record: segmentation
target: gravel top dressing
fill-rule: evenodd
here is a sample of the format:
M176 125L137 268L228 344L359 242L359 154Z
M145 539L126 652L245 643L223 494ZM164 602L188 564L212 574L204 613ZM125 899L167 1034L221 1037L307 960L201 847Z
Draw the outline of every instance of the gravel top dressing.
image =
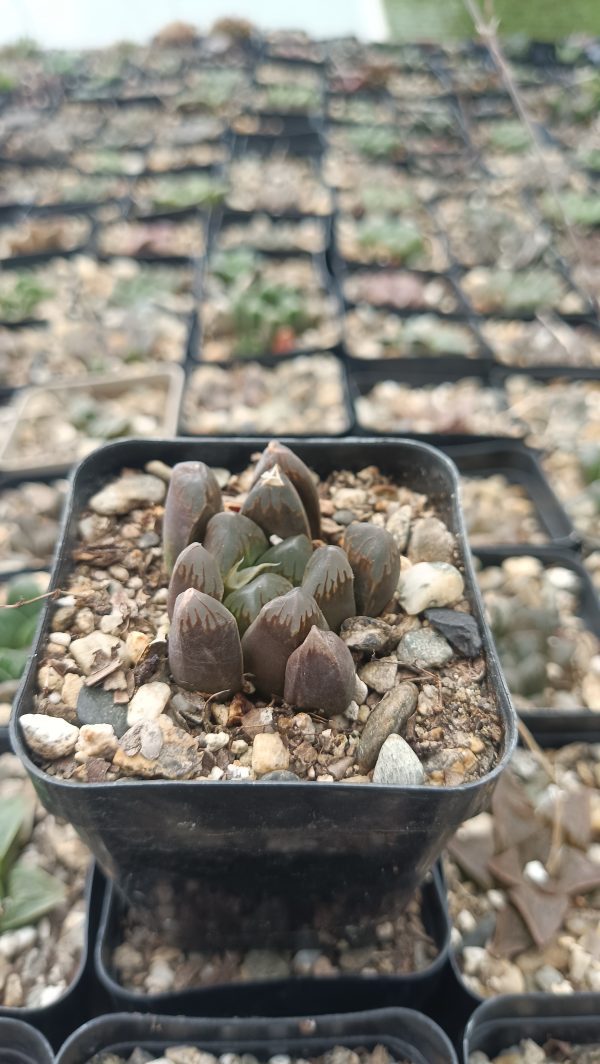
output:
M517 1046L512 1047L491 1058L481 1051L475 1051L469 1055L469 1064L596 1064L600 1059L600 1043L577 1045L560 1038L549 1038L542 1046L531 1039L525 1039Z
M308 911L306 921L286 912L284 899L266 895L256 909L241 899L220 899L189 883L186 895L164 883L152 908L132 907L126 911L120 931L121 940L112 954L112 965L119 983L129 990L142 994L174 992L217 984L291 978L353 976L374 977L416 973L425 970L437 956L437 946L422 924L420 890L407 905L391 892L378 896L376 902L362 890L342 889L334 901L323 901ZM180 928L184 937L197 911L204 911L206 927L215 928L222 939L226 935L229 949L208 947L195 950L173 944L173 929ZM241 938L250 940L244 949L238 945ZM290 915L294 924L286 927ZM232 945L237 933L238 947Z
M481 636L466 599L457 543L425 495L395 485L373 466L354 473L339 471L318 485L305 465L282 445L269 444L257 471L251 466L238 476L197 463L179 463L173 471L156 461L143 474L127 470L94 494L80 521L71 576L52 614L50 635L40 657L35 711L20 719L31 752L48 772L73 781L108 781L123 778L241 780L265 778L453 786L481 778L496 765L504 734L494 696L488 688ZM179 512L187 466L202 467L212 504L205 510L203 546L187 546L192 512ZM231 539L232 526L236 536L251 529L253 569ZM214 666L205 655L213 629L220 633ZM205 609L211 618L199 644L190 644L199 634ZM308 509L277 462L291 470ZM160 526L173 576L169 590ZM216 551L225 577L220 576L209 550ZM291 509L282 515L278 508L284 495ZM185 588L211 587L207 595ZM241 651L233 614L243 637Z
M2 823L2 869L5 882L0 919L0 1005L10 1008L32 1007L37 1008L52 1004L67 990L78 969L85 944L86 922L85 882L90 862L89 852L70 825L58 821L41 806L20 762L13 754L1 754L0 759L0 819ZM16 862L5 846L6 833L16 832L17 843Z
M153 1052L138 1047L128 1056L121 1056L111 1051L101 1052L89 1060L86 1064L262 1064L264 1057L260 1059L250 1053L237 1054L230 1052L217 1056L192 1046L175 1046L167 1048L158 1056ZM280 1053L267 1059L265 1064L411 1064L407 1060L396 1058L385 1046L379 1045L372 1050L367 1050L362 1048L354 1049L338 1046L324 1054L314 1057L299 1057Z
M487 998L497 994L542 991L559 995L600 990L600 963L598 915L600 896L600 744L572 744L556 750L516 750L494 793L490 810L464 823L451 843L445 863L450 913L454 921L453 938L457 961L468 989Z

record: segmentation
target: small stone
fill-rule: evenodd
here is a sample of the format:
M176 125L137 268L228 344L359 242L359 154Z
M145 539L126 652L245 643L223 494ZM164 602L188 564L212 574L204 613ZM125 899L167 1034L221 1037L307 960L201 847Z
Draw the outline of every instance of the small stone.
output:
M11 960L33 947L37 939L37 932L34 926L26 926L13 930L8 930L2 933L0 937L0 957Z
M69 709L76 709L80 693L83 683L83 677L79 676L74 673L67 673L64 678L61 693L61 700Z
M288 770L274 770L276 771L269 772L261 777L261 782L270 781L276 782L289 781L297 781L301 778L295 773Z
M401 571L399 586L399 599L402 606L407 613L415 615L430 607L451 605L463 597L464 583L461 573L452 565L442 562L419 562L407 571Z
M241 739L234 739L231 744L231 750L234 755L238 756L245 753L249 749L248 744L245 740Z
M339 510L359 508L365 507L368 503L368 494L364 489L358 488L340 488L335 494L333 501L335 507Z
M61 632L52 632L49 637L50 643L54 643L61 646L66 647L70 645L72 638L69 633Z
M278 733L265 733L258 733L254 739L252 754L252 768L257 778L276 770L287 770L289 765L289 752Z
M163 712L171 696L171 689L169 685L160 681L153 681L141 686L136 692L130 702L127 713L127 722L129 727L140 721L155 721Z
M387 519L385 526L387 530L393 537L401 553L404 553L408 540L412 518L412 508L406 504L391 513Z
M482 647L482 640L477 622L471 614L443 608L437 609L425 610L425 617L432 626L441 633L458 652L469 658L473 658L480 654Z
M359 677L373 690L383 695L394 686L398 669L398 665L395 659L385 659L383 658L370 661L359 670Z
M25 714L19 719L26 743L30 749L44 759L53 760L70 755L75 749L79 734L79 729L61 718L39 714Z
M101 758L110 762L118 746L117 738L110 724L100 723L102 724L87 724L82 726L80 730L75 753L75 760L82 763L92 758Z
M124 734L128 727L127 714L127 705L115 703L112 691L106 691L99 687L89 687L84 685L80 687L76 705L78 719L81 725L87 725L106 724L111 725L115 735L119 738Z
M319 949L301 949L292 957L292 968L295 975L301 977L311 976L314 965L322 954Z
M161 714L156 721L140 721L128 730L121 739L113 760L113 766L121 770L125 775L142 778L188 779L199 774L201 754L196 739L188 733L177 727L166 714Z
M333 516L333 520L339 525L348 526L358 519L353 511L346 509L335 510Z
M540 990L546 992L551 992L555 989L557 985L563 982L563 975L557 969L550 965L544 964L535 972L535 982Z
M96 667L97 655L110 659L114 648L118 646L120 642L115 636L98 631L93 631L87 635L72 641L70 648L70 652L77 664L86 675L92 673Z
M358 721L359 711L359 706L356 701L352 700L349 704L345 709L344 714L349 720L354 721Z
M150 636L138 631L130 631L127 636L125 642L125 650L128 661L133 665L138 663L151 641Z
M450 661L454 655L452 648L444 637L430 628L422 628L408 632L401 640L397 649L397 658L400 663L426 669L442 667Z
M549 881L549 875L543 864L538 859L527 862L523 870L523 877L529 882L537 886L543 886Z
M149 461L145 466L145 469L147 473L162 480L167 484L169 483L172 472L172 468L165 463L157 459Z
M596 655L592 660L592 667L583 678L581 687L583 702L586 707L596 711L600 710L600 658Z
M97 514L104 516L123 515L140 506L145 506L162 503L166 493L166 486L163 480L151 475L143 474L134 474L130 476L124 476L108 485L90 499L89 506Z
M289 978L290 973L290 964L279 952L268 950L255 949L247 951L240 969L243 980L248 981L260 981Z
M355 682L354 700L359 706L363 704L368 694L368 686L357 674Z
M385 741L380 751L373 773L373 783L396 786L415 786L421 784L424 779L424 772L420 760L405 740L397 734L391 734Z
M228 746L230 735L226 732L219 732L215 733L210 733L206 734L204 741L205 748L211 753L214 754Z
M428 517L417 520L412 527L408 553L409 558L412 563L427 562L450 562L453 558L456 544L454 537L441 520L435 517Z
M418 692L414 684L408 682L401 684L390 690L372 711L360 737L357 750L356 760L362 772L368 772L375 764L385 741L391 734L400 732L416 708Z
M373 618L361 616L349 618L343 622L340 631L340 636L349 648L366 652L382 652L391 645L393 634L391 627L383 621Z

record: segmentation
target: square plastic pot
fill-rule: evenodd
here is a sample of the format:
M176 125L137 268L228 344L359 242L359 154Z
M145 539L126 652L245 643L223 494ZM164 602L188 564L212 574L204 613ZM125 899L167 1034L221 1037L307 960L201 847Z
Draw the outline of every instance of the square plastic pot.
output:
M28 1024L16 1019L0 1018L0 1058L4 1064L54 1064L54 1055L48 1042L42 1034Z
M570 996L537 993L533 994L505 995L486 1002L477 1008L466 1027L464 1038L464 1058L467 1063L470 1054L478 1050L492 1057L519 1043L523 1039L532 1039L540 1044L551 1038L578 1044L600 1043L600 1015L598 1009L598 995L591 993L577 993Z
M76 1031L63 1046L55 1064L86 1064L95 1053L108 1050L128 1056L138 1045L159 1055L165 1048L177 1044L193 1045L217 1056L228 1052L253 1054L263 1063L279 1053L308 1059L340 1046L373 1048L380 1043L386 1046L395 1060L405 1059L412 1064L457 1064L457 1058L450 1043L440 1028L423 1014L406 1009L396 1008L339 1015L299 1018L229 1019L217 1020L118 1013L97 1018Z
M558 566L567 569L576 575L580 589L578 615L588 628L600 639L600 601L587 571L576 555L568 551L549 548L521 548L489 549L477 548L473 551L483 567L500 566L505 559L511 557L532 557L537 559L546 567ZM537 740L547 747L559 747L571 742L598 742L600 738L600 713L582 705L579 709L559 710L544 707L519 710L518 715Z
M108 874L125 882L127 875L147 880L150 868L160 874L196 877L236 862L288 862L311 858L312 862L353 861L360 866L362 858L399 865L398 887L408 899L463 820L483 810L516 742L516 719L485 618L471 562L459 501L457 473L452 461L434 449L414 441L318 438L309 440L284 439L317 474L326 476L336 469L356 470L376 464L397 483L428 494L456 537L464 573L465 589L481 632L490 690L495 694L504 740L494 769L479 779L456 787L320 784L306 782L122 780L116 783L92 784L69 782L43 772L30 757L19 727L19 717L32 711L37 672L53 612L48 602L40 619L34 649L18 693L11 721L11 742L25 765L45 807L73 824ZM160 459L171 464L184 460L202 460L210 465L241 472L249 463L251 455L269 441L237 439L130 440L102 447L82 461L75 471L50 586L65 588L72 568L71 550L76 540L79 519L89 497L123 468L142 469L149 460Z
M113 962L113 952L122 940L122 926L127 914L127 902L112 882L107 881L94 959L96 977L117 1010L158 1012L162 1014L220 1015L260 1015L267 1000L272 1015L344 1012L395 1005L419 1007L432 999L448 960L450 925L442 877L437 867L422 888L421 915L425 929L435 942L437 954L425 969L414 973L389 976L365 976L341 974L335 977L292 977L268 980L221 983L174 992L151 994L126 989L119 981ZM222 951L250 946L268 948L264 932L252 922L254 932L245 944L226 938L227 928L221 925L222 938L217 947ZM212 950L213 936L208 947L205 936L207 919L205 913L198 913L198 929L190 928L190 944L202 951ZM265 892L257 894L267 911L268 931L272 929L271 912L281 908L281 892L269 891L270 877ZM319 877L317 902L344 889L345 879L338 876L338 881L325 882ZM277 943L293 949L300 948L300 936L306 924L302 919L302 928L294 927ZM298 906L298 893L286 892L284 896L293 922ZM369 867L368 901L379 870L371 867L371 861ZM386 893L391 889L390 875L386 872L384 878ZM350 916L357 904L352 897L347 904ZM233 895L239 894L239 877L235 877ZM230 890L232 883L223 883L224 891ZM251 888L245 876L243 890ZM373 916L373 924L382 917L378 914ZM181 936L188 930L187 926L181 929ZM229 906L225 893L224 908Z

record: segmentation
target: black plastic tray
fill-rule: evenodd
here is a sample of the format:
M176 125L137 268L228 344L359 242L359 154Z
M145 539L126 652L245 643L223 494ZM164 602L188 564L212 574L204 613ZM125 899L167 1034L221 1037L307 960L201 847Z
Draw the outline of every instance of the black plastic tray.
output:
M20 1020L0 1017L0 1058L3 1064L54 1064L54 1054L46 1038L32 1026Z
M500 474L510 482L522 486L533 503L539 523L549 538L549 542L542 547L563 550L579 550L581 539L549 484L546 478L536 453L520 440L507 437L500 437L495 440L458 444L450 443L442 449L456 464L461 474L472 477L483 477ZM515 548L518 552L527 548L523 543L474 547L475 552L488 549L512 553Z
M589 629L600 638L600 602L589 575L578 557L572 553L547 547L523 547L519 548L491 549L478 548L473 551L483 568L493 565L501 565L505 558L529 556L537 558L547 567L556 566L567 568L576 574L580 582L580 607L578 612ZM600 712L582 707L578 709L566 711L542 708L518 711L518 715L539 742L542 738L545 746L561 746L568 742L597 742L600 737Z
M128 1056L138 1045L158 1052L173 1044L195 1045L218 1056L226 1052L251 1053L264 1062L280 1053L306 1058L324 1053L338 1045L373 1048L378 1044L387 1045L394 1060L405 1058L412 1064L457 1064L457 1059L449 1042L439 1027L420 1013L401 1008L389 1008L370 1012L301 1018L207 1019L118 1013L97 1018L76 1031L63 1046L55 1064L86 1064L92 1055L102 1050L110 1049Z
M346 437L353 432L355 426L354 413L346 362L339 354L339 346L335 345L332 349L296 351L283 355L266 355L234 359L222 362L199 360L194 359L192 355L188 364L188 377L201 367L213 366L223 370L230 370L251 364L257 364L266 369L273 369L283 362L301 358L303 359L327 355L336 359L340 370L342 387L342 405L346 418L346 426L338 432L332 433L330 438ZM186 425L184 413L185 399L185 388L184 397L180 407L179 434L207 439L218 438L218 434L195 432ZM196 332L192 334L190 349L195 352L201 342L199 338L200 326L198 321ZM244 439L252 438L263 439L264 433L244 433ZM311 434L299 434L294 438L303 439Z
M164 874L198 875L199 869L218 868L242 859L261 862L267 853L274 862L352 860L359 865L367 854L374 860L397 864L402 869L397 891L409 897L462 821L483 809L496 780L510 756L516 740L516 720L489 632L471 563L458 496L457 474L454 465L441 453L412 441L314 438L306 441L287 440L296 453L322 476L336 469L360 469L374 463L400 483L428 493L458 540L467 593L482 633L490 687L495 693L504 732L503 748L496 767L480 780L455 787L392 787L372 784L352 787L333 784L239 782L231 784L213 781L122 781L117 785L71 783L42 772L30 758L18 724L19 717L32 709L37 670L52 611L48 602L40 619L33 653L19 691L11 722L11 742L23 761L45 806L73 823L109 875L125 880L128 874L147 877L150 854L153 868ZM152 458L170 463L199 458L211 465L241 471L264 440L224 438L205 442L193 439L124 441L99 448L76 467L50 587L65 587L72 567L70 553L76 539L79 515L89 496L125 466L140 469Z
M86 900L86 919L84 927L84 943L80 962L71 984L59 999L52 1004L37 1008L32 1007L8 1008L0 1005L0 1023L7 1019L23 1021L35 1028L45 1036L56 1050L72 1029L74 1017L81 1019L90 1015L89 1005L93 967L93 958L95 938L102 895L100 880L92 863L88 873L85 896Z
M271 1015L342 1012L396 1005L418 1007L432 998L448 958L450 925L441 875L436 867L431 876L422 886L422 917L425 928L432 937L438 950L437 957L423 970L415 973L376 977L341 974L335 978L292 978L218 984L184 991L152 994L127 990L119 982L112 961L113 951L122 939L120 927L127 910L127 902L112 882L107 880L100 927L95 950L95 974L117 1010L160 1012L166 1014L217 1015L260 1015L268 999ZM318 881L321 897L344 889L344 879L338 874L334 883ZM286 883L284 897L292 919L299 898L288 895ZM247 945L268 947L262 935L251 936ZM236 875L233 886L233 896L239 895L239 882ZM235 949L237 944L228 941L220 948ZM200 937L198 948L207 950L206 941ZM386 893L391 879L386 872L384 878ZM224 892L232 888L230 881L222 884ZM272 879L268 879L266 889L269 898ZM281 904L276 893L270 904ZM303 884L298 884L300 894L304 895ZM200 916L199 930L201 937L203 923ZM379 870L374 869L374 882Z
M468 1062L469 1054L478 1050L492 1057L528 1038L542 1044L551 1037L576 1044L600 1043L600 1018L598 993L576 993L569 996L539 993L506 995L487 1001L478 1007L467 1025L464 1036L464 1059Z

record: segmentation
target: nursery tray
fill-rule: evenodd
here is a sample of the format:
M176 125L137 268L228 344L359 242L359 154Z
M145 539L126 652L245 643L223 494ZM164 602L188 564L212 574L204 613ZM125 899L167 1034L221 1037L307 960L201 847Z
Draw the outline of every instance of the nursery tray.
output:
M0 1017L0 1058L4 1064L54 1064L54 1054L46 1038L32 1026L20 1020Z
M579 550L581 538L576 531L558 499L547 481L536 453L520 440L507 437L500 437L494 440L461 444L449 444L442 449L456 464L461 474L471 477L485 477L501 474L511 483L521 485L534 505L539 524L549 537L549 541L543 548ZM508 544L474 547L475 551L491 549L512 554L514 550L521 551L526 547L521 543L512 545Z
M485 618L466 540L455 467L443 454L416 442L387 439L284 439L305 462L323 477L336 469L359 470L372 463L412 490L427 491L457 539L466 590L482 635L490 690L496 693L499 718L505 735L496 767L478 780L454 787L322 784L297 782L124 780L118 783L76 784L45 773L31 760L18 724L19 716L32 710L38 667L53 612L48 602L44 605L32 654L18 694L11 722L11 739L47 809L72 822L110 876L141 878L147 885L150 853L153 868L161 873L197 876L240 861L264 860L266 854L277 864L309 858L327 863L345 858L360 866L365 856L400 867L398 891L409 897L462 821L483 809L498 776L509 759L516 740L516 719ZM171 464L185 460L203 460L210 465L235 471L245 469L253 453L269 440L227 439L130 440L103 446L81 462L74 474L50 587L65 587L72 567L71 556L80 516L89 497L123 468L140 469L156 458Z
M282 1016L309 1013L349 1012L366 1008L380 1008L395 1005L418 1007L432 998L448 960L450 925L441 873L435 867L431 878L423 884L421 913L425 929L434 941L438 951L436 957L422 971L386 976L365 976L340 974L336 977L292 977L267 980L230 982L172 992L151 994L127 989L119 982L112 960L113 951L122 939L120 929L127 910L127 902L113 882L107 881L94 961L96 977L106 991L116 1009L170 1014L213 1015L260 1015L267 999L271 1014ZM202 940L202 919L200 915L197 944L193 937L194 929L190 929L190 944L206 953L213 949ZM318 883L323 894L343 889L344 879L338 875L338 882L325 883L320 876ZM228 939L222 943L222 950L235 949L241 945ZM254 943L254 947L269 948L261 933ZM274 877L269 877L262 897L268 897ZM239 893L238 873L234 873L233 896ZM289 909L294 914L296 903L290 896ZM391 879L386 872L384 882L388 888ZM379 870L373 868L373 883ZM278 892L271 900L277 902ZM226 892L230 884L223 884Z
M531 993L506 995L485 1002L476 1009L466 1028L464 1038L464 1057L467 1062L470 1054L478 1050L492 1057L519 1043L523 1039L532 1039L541 1044L550 1038L579 1044L600 1043L600 1015L598 1009L598 995L591 993L577 993L567 996L548 993Z
M576 554L550 547L530 547L522 546L518 548L476 548L473 552L484 568L501 564L506 558L531 556L540 560L545 567L557 566L569 569L577 575L580 585L580 593L578 614L593 633L600 638L600 602L589 575ZM583 707L579 709L567 710L557 710L550 708L539 708L517 711L518 715L537 740L547 747L560 747L569 742L598 742L600 738L600 712Z
M11 425L3 445L0 445L0 473L14 473L34 477L39 474L57 476L65 475L72 467L75 460L60 460L60 456L52 455L52 438L48 440L49 448L47 457L36 462L34 458L11 456L11 452L19 425L30 417L28 412L32 403L41 395L47 393L60 395L66 392L72 396L89 394L100 399L113 397L127 391L130 386L156 384L164 386L164 413L161 431L168 434L176 432L184 383L184 373L182 367L175 365L162 365L145 374L114 374L71 382L66 377L63 383L26 389L22 392L15 406Z
M457 1058L446 1036L435 1023L420 1013L405 1008L390 1008L346 1014L300 1018L211 1019L118 1013L99 1017L84 1025L70 1037L59 1053L55 1064L85 1064L95 1053L108 1050L128 1056L138 1045L159 1054L167 1047L177 1044L195 1045L218 1056L228 1052L251 1053L264 1063L278 1054L294 1055L305 1059L327 1052L338 1046L373 1048L380 1043L388 1048L393 1060L406 1059L412 1064L457 1064Z
M31 1024L39 1032L57 1049L73 1027L73 1017L89 1017L89 1006L93 975L93 962L94 948L99 919L99 913L102 897L102 884L92 862L87 875L85 892L86 916L83 930L84 938L81 956L77 969L69 986L55 1002L47 1006L11 1008L0 1005L0 1024L11 1021L22 1021L23 1026ZM4 1063L5 1057L0 1054L0 1060ZM9 1056L6 1061L13 1061Z

